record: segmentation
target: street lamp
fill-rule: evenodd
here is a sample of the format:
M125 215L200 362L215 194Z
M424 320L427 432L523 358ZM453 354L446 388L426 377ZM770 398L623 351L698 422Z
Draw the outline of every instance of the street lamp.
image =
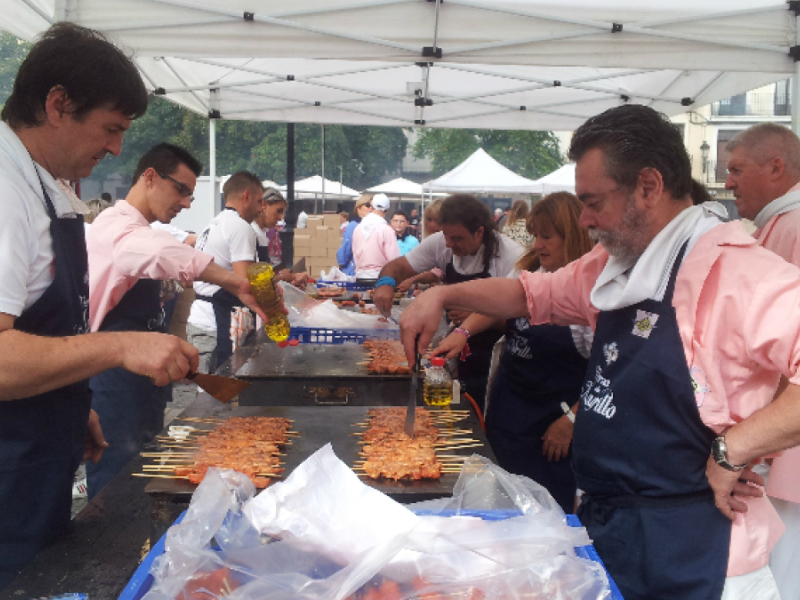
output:
M703 164L703 173L705 174L707 170L707 166L710 147L708 143L704 140L700 148Z

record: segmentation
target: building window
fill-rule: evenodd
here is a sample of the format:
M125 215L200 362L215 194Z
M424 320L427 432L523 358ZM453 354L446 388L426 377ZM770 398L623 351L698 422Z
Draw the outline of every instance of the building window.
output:
M743 130L739 129L735 130L719 130L717 134L717 159L715 171L715 181L718 183L724 183L727 178L727 164L731 154L726 148L727 143Z

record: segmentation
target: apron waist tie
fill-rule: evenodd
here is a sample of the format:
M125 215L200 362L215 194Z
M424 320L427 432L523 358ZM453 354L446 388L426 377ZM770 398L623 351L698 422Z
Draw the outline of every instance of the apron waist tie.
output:
M600 497L588 495L588 499L593 502L606 506L616 508L642 508L646 509L655 508L670 508L683 506L708 501L713 501L714 497L713 490L709 489L689 493L665 496L652 496L636 495L600 496Z

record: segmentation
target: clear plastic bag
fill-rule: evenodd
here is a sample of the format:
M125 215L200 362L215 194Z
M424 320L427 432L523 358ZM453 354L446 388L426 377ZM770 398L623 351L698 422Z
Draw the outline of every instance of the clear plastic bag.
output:
M183 522L169 530L165 554L155 561L151 572L156 580L144 600L227 598L233 600L327 599L332 600L419 600L542 599L599 600L611 597L604 570L598 563L575 556L574 547L590 543L584 529L567 526L563 512L544 488L526 478L511 475L477 455L468 460L452 497L405 507L364 484L334 454L329 444L307 459L285 481L274 484L253 499L253 488L247 479L229 471L211 470L198 488Z
M396 322L383 320L379 315L367 315L340 309L332 300L321 301L313 299L300 290L284 282L279 282L284 298L284 304L288 312L290 324L296 327L306 327L358 332L376 329L389 330L399 330L399 326Z

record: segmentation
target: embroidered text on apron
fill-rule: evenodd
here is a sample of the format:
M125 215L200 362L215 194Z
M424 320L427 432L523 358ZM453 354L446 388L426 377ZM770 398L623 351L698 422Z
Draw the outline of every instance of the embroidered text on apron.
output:
M671 302L683 250L675 263L663 301L647 300L632 306L600 313L573 439L573 461L578 487L586 493L578 512L598 552L626 600L646 599L705 600L720 598L726 575L732 523L716 508L705 472L714 433L701 422L674 309Z
M42 394L18 400L0 402L0 506L4 507L0 515L0 590L7 585L19 569L28 564L49 539L69 524L74 474L82 460L91 400L88 381L83 381ZM58 219L52 202L42 185L50 225L54 262L54 280L38 300L15 320L14 328L30 334L46 336L69 336L88 332L89 301L87 258L83 217Z

